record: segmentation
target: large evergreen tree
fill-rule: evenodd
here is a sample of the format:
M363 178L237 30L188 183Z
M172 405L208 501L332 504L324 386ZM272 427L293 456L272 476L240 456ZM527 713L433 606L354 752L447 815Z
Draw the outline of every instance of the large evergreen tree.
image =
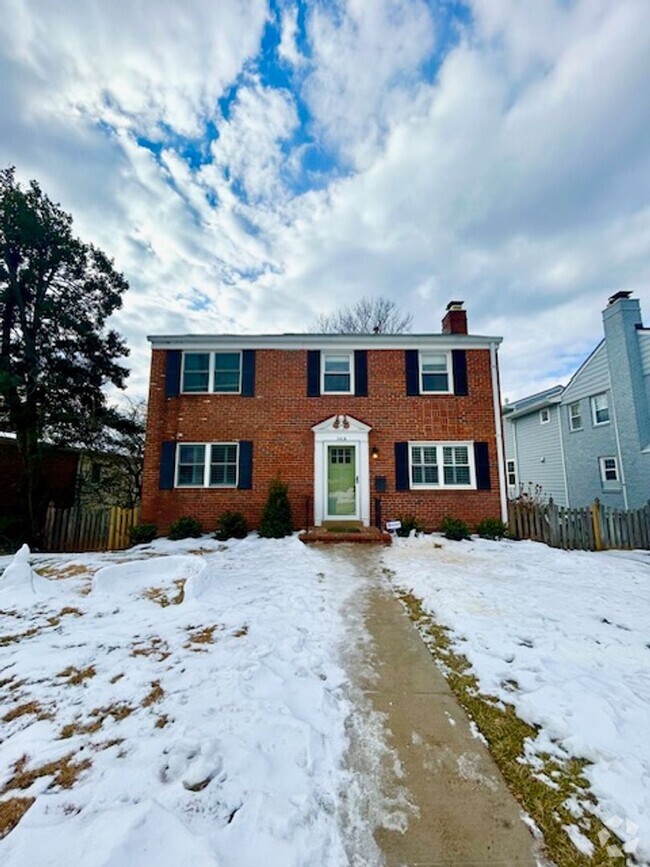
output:
M123 339L106 325L108 316L121 306L121 295L129 286L103 252L73 236L72 218L46 196L34 180L24 189L16 180L13 167L0 171L0 429L15 433L24 468L24 513L27 533L32 544L38 541L44 503L39 502L41 451L42 441L73 444L80 440L89 421L96 427L107 411L103 387L109 383L122 388L129 371L118 363L127 352Z

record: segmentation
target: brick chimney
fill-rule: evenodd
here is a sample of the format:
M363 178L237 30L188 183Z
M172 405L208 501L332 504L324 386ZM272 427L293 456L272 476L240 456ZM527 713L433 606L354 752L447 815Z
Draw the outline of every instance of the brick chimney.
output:
M447 305L447 311L442 321L442 333L447 334L468 334L467 318L467 314L463 307L464 301L450 301Z

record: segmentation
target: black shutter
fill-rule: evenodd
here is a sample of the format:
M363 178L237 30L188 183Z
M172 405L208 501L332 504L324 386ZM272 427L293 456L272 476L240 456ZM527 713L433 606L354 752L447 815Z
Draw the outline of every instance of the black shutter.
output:
M320 358L321 354L319 350L309 350L307 354L307 396L312 397L320 396Z
M242 378L241 395L248 397L254 396L255 392L255 350L242 350Z
M248 490L252 489L252 453L253 445L252 441L240 441L239 446L239 477L238 488L244 490Z
M182 352L179 350L167 350L166 355L165 397L173 397L178 395L180 390L181 367L182 359Z
M406 385L406 394L410 396L420 395L419 380L419 358L417 350L405 350L405 363Z
M488 444L485 442L474 442L474 451L476 475L476 485L478 490L490 490L491 486L489 461Z
M466 360L466 354L465 350L452 350L452 362L454 389L455 396L464 396L468 395L467 365Z
M162 490L168 490L174 488L175 463L176 443L173 441L165 441L162 443L160 464L159 471L159 488Z
M355 388L355 395L364 397L368 396L367 356L367 350L356 350L354 354Z
M396 491L400 491L409 490L409 472L408 449L408 442L395 442L395 465Z

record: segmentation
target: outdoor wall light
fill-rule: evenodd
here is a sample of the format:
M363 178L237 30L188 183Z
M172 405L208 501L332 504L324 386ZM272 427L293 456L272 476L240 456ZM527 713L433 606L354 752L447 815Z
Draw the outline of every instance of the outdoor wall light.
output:
M376 460L379 456L379 451L377 446L373 446L371 454L373 459Z

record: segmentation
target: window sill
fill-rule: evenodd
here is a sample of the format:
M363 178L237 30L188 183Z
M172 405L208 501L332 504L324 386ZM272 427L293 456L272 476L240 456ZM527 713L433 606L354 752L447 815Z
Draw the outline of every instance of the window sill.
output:
M413 491L424 490L447 491L470 490L478 490L474 485L411 485L409 489Z

